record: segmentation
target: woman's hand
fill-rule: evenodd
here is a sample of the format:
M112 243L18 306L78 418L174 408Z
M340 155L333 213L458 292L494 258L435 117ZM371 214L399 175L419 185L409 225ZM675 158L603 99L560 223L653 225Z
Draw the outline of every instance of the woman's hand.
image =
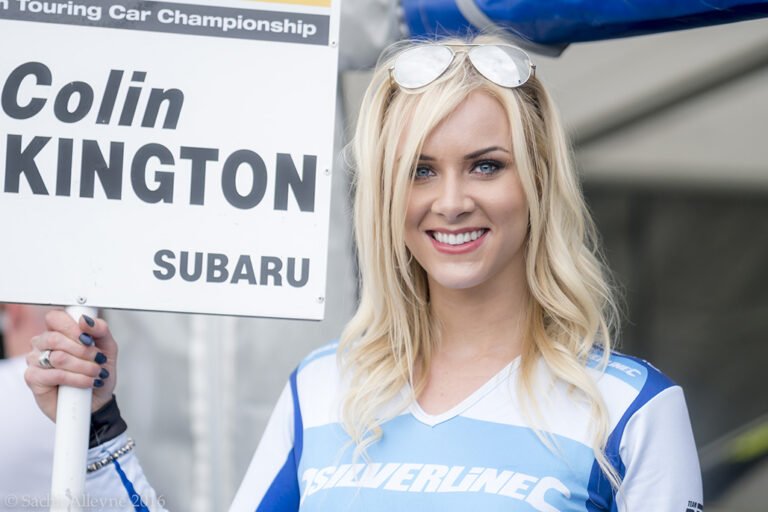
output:
M25 379L42 411L55 422L58 391L60 385L93 389L92 411L99 409L111 399L116 382L116 363L118 348L104 320L82 317L76 322L65 311L50 311L46 316L48 331L32 339L33 350L27 356L28 367L25 373ZM48 350L48 360L53 368L45 368L41 362L41 356Z

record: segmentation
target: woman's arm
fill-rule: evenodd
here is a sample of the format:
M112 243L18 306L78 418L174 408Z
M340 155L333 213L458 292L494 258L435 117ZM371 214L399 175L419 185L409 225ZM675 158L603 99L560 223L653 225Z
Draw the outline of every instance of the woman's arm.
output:
M234 500L230 508L230 512L295 512L299 510L300 496L298 477L298 467L301 450L302 427L301 414L296 393L294 372L289 383L283 389L260 442Z
M100 466L103 461L110 460L96 471L89 471L86 476L86 487L85 506L81 509L108 512L166 512L164 497L156 493L147 480L133 449L133 441L124 433L115 438L89 450L87 463L89 467Z
M77 322L62 311L53 311L46 316L46 323L49 330L32 340L33 349L27 357L28 367L24 376L39 406L48 417L55 421L58 386L65 385L93 389L91 428L87 461L86 490L78 509L111 512L161 512L165 510L163 499L156 494L147 481L133 449L133 443L125 434L126 426L120 415L113 394L117 376L116 367L118 348L104 320L81 317ZM47 366L42 363L44 353L47 357Z
M625 473L616 501L618 512L630 512L648 510L656 512L701 512L703 508L703 497L700 466L689 417L682 389L677 385L662 391L648 402L629 419L621 443L619 452L625 467Z

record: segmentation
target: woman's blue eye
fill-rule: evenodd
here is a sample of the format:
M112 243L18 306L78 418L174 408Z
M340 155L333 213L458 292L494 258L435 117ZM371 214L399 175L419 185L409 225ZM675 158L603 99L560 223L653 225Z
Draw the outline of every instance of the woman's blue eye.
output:
M432 170L428 167L423 166L419 166L414 170L413 175L414 179L422 179L430 177L432 174Z
M478 171L481 174L485 175L489 175L493 174L499 170L502 166L499 162L491 161L483 161L476 164L474 169Z

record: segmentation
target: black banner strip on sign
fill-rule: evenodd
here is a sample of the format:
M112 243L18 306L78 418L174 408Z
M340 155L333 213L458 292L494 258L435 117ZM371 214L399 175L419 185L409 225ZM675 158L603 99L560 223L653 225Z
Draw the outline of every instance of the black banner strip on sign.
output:
M268 11L201 5L137 0L122 2L108 2L89 0L52 1L48 0L0 0L0 19L146 31L193 35L320 45L329 45L329 16L310 14Z

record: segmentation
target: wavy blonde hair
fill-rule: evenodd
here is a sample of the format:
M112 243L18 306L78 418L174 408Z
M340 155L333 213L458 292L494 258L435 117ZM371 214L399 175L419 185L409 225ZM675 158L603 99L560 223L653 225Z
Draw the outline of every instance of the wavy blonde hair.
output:
M364 97L352 145L354 174L354 220L361 286L359 308L342 333L338 355L349 384L342 406L341 422L355 444L355 457L365 454L366 448L382 437L381 425L402 411L423 389L436 341L436 329L429 312L429 291L425 272L411 256L404 243L404 223L412 173L426 136L473 91L482 90L497 99L507 113L511 128L514 157L529 207L530 227L526 251L526 273L529 300L518 391L522 397L532 397L533 370L541 358L555 376L580 394L591 407L593 444L596 460L615 488L620 478L605 456L608 421L607 408L586 366L595 348L602 348L601 364L604 369L610 353L617 310L605 268L597 250L596 234L571 163L570 152L561 122L548 93L534 75L521 87L510 89L497 86L479 75L462 52L441 78L413 94L390 84L389 69L400 52L422 42L408 42L399 44L380 60ZM480 36L471 43L494 43L505 42L497 36ZM400 401L400 391L409 383L414 394ZM443 41L460 44L463 40Z

